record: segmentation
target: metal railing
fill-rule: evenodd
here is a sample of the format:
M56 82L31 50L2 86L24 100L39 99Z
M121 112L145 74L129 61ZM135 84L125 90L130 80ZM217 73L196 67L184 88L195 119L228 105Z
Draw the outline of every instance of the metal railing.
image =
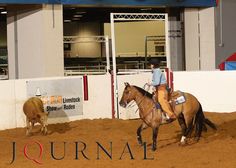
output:
M145 57L145 52L123 52L121 53L117 53L117 56L120 57L132 57L130 56L139 57ZM166 57L165 52L147 52L147 56L150 57Z

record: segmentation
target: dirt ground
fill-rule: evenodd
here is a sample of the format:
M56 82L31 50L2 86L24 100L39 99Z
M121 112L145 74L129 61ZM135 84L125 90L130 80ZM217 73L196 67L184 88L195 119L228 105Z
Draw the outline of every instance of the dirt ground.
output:
M142 121L138 120L112 120L108 119L88 120L83 120L62 124L49 125L49 134L43 137L39 132L39 127L36 127L32 136L28 137L25 136L25 128L22 128L0 131L0 168L11 167L27 168L38 167L45 167L49 168L54 167L63 168L61 167L72 168L78 167L81 168L90 168L94 167L109 168L116 168L143 167L147 168L151 167L170 168L236 168L236 113L205 113L206 116L217 125L218 130L214 131L209 128L208 132L204 132L201 140L197 143L191 143L185 147L179 146L180 134L180 128L177 122L168 125L164 125L160 127L158 138L158 149L154 152L151 151L151 145L152 137L150 128L143 132L143 140L147 142L146 161L144 158L144 148L138 145L136 139L136 130ZM31 160L27 159L24 153L25 145L27 149L26 153L29 158L37 160L43 164L38 164ZM101 148L99 148L96 142L102 145L111 156L106 155ZM15 147L16 155L13 163L9 164L13 159L13 142L15 142ZM77 160L76 157L76 150L81 151L84 147L86 143L86 149L84 149L84 154L89 160L85 159L81 152L77 152ZM43 150L40 158L40 147L34 141L39 142ZM57 160L53 159L51 149L53 141L53 151L54 157L62 160ZM64 152L64 141L65 143L65 155ZM75 142L77 142L78 149ZM131 153L133 158L131 160Z

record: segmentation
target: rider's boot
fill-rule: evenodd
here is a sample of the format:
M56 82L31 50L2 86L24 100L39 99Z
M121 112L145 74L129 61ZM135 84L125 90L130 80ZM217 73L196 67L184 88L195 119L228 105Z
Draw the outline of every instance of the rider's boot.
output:
M169 117L167 114L168 117L166 121L169 123L174 122L172 121L176 120L177 117L176 116L173 112Z

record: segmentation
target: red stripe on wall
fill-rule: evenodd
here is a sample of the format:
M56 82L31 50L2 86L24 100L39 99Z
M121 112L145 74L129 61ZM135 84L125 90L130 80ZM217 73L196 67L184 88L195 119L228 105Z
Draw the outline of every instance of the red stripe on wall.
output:
M170 87L174 92L174 86L173 79L174 81L173 77L174 79L173 72L171 70L170 75Z
M114 120L115 116L115 106L114 103L115 105L114 98L114 77L112 72L111 74L111 91L112 105L112 117Z
M165 68L166 76L167 81L167 85L170 86L169 80L170 82L169 77L169 68Z
M88 80L86 74L84 77L83 75L83 79L84 91L84 100L87 101L88 101Z

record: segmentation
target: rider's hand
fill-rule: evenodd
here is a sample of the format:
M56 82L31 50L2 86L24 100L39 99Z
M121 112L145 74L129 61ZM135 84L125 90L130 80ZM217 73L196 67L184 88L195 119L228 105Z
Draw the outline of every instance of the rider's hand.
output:
M145 84L150 87L151 85L151 83L149 82Z

